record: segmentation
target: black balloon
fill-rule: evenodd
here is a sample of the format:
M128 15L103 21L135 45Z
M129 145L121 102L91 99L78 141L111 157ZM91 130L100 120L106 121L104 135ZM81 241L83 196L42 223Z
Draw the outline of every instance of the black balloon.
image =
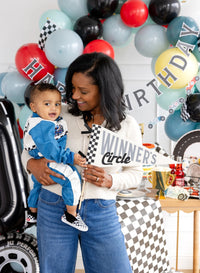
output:
M180 1L178 0L151 0L149 4L149 14L152 20L156 23L160 25L166 25L168 24L175 18L179 15L181 7L180 5Z
M193 121L200 122L200 93L196 93L188 95L187 99L186 100L187 112L189 113L190 117L191 120Z
M90 14L91 15L97 18L107 18L111 16L114 13L118 6L119 0L87 0L87 7Z
M97 39L101 37L103 32L103 28L101 23L99 19L89 16L82 16L75 22L74 27L74 31L80 36L82 40L84 45L88 44L91 41Z

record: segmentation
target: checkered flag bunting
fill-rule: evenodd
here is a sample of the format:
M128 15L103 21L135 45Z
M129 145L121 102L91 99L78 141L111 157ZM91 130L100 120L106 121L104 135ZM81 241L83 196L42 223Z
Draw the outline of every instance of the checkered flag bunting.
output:
M89 142L87 154L86 159L87 157L87 162L88 164L92 164L94 163L94 159L96 155L97 148L100 134L101 130L101 126L99 125L93 124L92 127L92 131L90 136L90 140Z
M128 200L122 200L118 199L116 203L119 219L122 229L124 235L127 252L129 258L133 273L159 273L170 272L170 269L168 257L168 253L166 247L166 241L163 220L161 207L160 202L149 198L143 198Z
M156 142L155 143L155 151L163 155L164 156L168 157L169 155L161 145L160 147L160 144Z
M46 39L47 39L49 35L53 33L53 32L57 30L57 27L55 23L53 23L49 18L43 27L40 33L40 35L39 39L38 44L40 48L40 49L44 50L45 46Z
M183 121L187 121L190 117L190 115L187 110L187 106L186 102L184 102L181 109L181 115L180 115Z
M197 46L200 53L200 36L199 34L197 41Z

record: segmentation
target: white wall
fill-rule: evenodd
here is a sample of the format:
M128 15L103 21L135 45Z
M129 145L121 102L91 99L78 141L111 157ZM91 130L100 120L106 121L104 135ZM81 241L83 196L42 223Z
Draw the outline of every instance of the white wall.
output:
M37 42L39 37L39 18L44 12L50 9L59 9L58 4L56 0L34 0L30 1L24 0L15 1L11 0L1 1L0 14L1 37L0 46L0 73L9 71L14 65L15 54L20 46L27 43ZM151 130L147 128L148 122L163 112L156 104L155 99L155 94L150 88L146 87L147 83L154 78L151 69L151 59L139 55L134 46L133 37L132 41L125 47L115 48L115 58L121 69L125 85L126 92L129 93L141 88L145 90L150 103L139 108L133 97L132 102L134 109L129 113L137 118L137 122L145 124L144 142L159 142L169 153L174 145L167 137L164 132L163 125L161 122ZM191 214L187 214L181 213L180 219L180 241L179 260L180 268L192 268L192 228L193 222ZM171 266L175 266L175 260L176 220L176 214L169 214L164 212L165 225L166 229L168 247ZM182 4L181 15L190 16L200 22L200 0L189 0ZM78 264L78 268L82 267L81 259L79 254Z

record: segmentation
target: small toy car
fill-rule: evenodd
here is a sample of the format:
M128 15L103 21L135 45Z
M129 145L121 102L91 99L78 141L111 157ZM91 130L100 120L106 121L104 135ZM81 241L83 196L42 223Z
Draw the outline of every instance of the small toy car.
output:
M173 103L174 104L169 105L169 110L168 110L170 114L173 114L175 109L181 104L184 103L185 99L182 97L180 97L180 98Z
M169 186L165 192L165 196L168 197L180 200L187 200L189 198L190 194L188 190L183 187L177 186Z
M186 87L186 92L188 96L192 91L192 89L198 80L200 79L199 76L195 76L188 84Z
M163 121L165 120L165 116L159 116L157 117L151 121L149 122L148 127L150 129L152 129L154 127L152 126L158 123L158 122Z
M190 198L196 199L200 199L200 193L199 188L195 187L191 187L187 186L185 187L184 187L189 193L190 194Z

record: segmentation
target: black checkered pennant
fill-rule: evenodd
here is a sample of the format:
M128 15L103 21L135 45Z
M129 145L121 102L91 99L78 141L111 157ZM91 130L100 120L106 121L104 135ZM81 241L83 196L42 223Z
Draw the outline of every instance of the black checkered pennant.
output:
M197 46L200 53L200 34L197 39Z
M160 145L158 142L153 143L155 144L155 151L163 155L164 156L168 157L169 155L163 147L161 146Z
M40 49L44 50L45 46L45 43L49 35L51 34L58 29L55 23L53 23L49 18L43 27L40 33L38 44L40 48Z
M127 252L129 258L133 273L159 273L170 272L170 269L168 257L168 252L166 248L166 242L164 226L161 206L159 200L155 200L150 198L142 197L141 198L129 200L117 200L116 205L120 223L124 235Z
M186 102L184 102L181 108L181 112L180 117L181 117L183 121L187 121L190 117L190 115L187 110L187 106Z
M93 124L92 127L92 131L90 137L89 146L88 144L88 149L86 157L87 161L88 164L92 164L94 163L94 159L96 156L97 149L98 143L100 136L101 130L101 126L99 125Z

